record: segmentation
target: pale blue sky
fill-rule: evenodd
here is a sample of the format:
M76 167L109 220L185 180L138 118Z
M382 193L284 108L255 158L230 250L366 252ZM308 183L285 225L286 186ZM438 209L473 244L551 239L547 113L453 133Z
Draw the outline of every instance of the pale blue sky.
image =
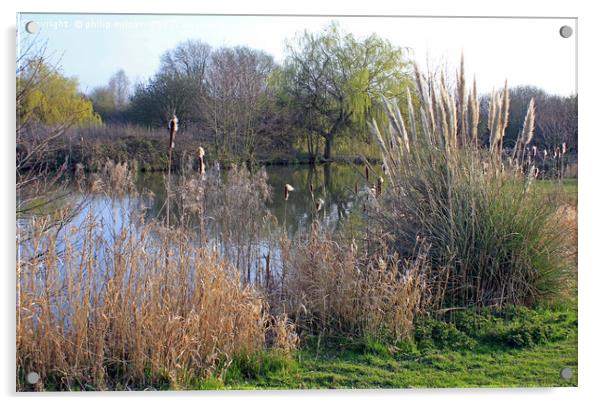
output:
M313 31L321 30L331 19L338 21L342 29L361 37L374 33L388 39L395 45L411 48L416 59L422 66L446 66L450 69L455 69L463 50L469 77L476 73L478 86L481 92L488 92L493 87L500 87L507 78L510 85L535 85L553 93L566 95L576 92L575 52L576 46L575 36L565 40L557 32L562 25L569 25L575 29L575 19L500 19L377 17L217 16L53 14L21 14L17 22L19 35L28 35L23 26L29 21L35 21L41 26L40 37L48 40L48 47L60 60L65 75L78 77L81 91L88 92L97 86L106 84L110 76L122 67L133 82L145 81L157 70L161 54L186 39L200 39L215 47L223 46L244 45L264 50L273 55L277 61L282 60L285 40L306 29Z

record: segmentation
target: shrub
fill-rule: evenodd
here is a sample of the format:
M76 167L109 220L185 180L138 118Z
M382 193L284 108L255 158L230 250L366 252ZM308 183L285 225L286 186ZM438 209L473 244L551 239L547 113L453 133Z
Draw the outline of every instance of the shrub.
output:
M550 334L550 327L539 323L535 323L531 324L521 324L512 326L508 329L500 336L503 342L509 346L521 348L524 347L528 347L547 342Z

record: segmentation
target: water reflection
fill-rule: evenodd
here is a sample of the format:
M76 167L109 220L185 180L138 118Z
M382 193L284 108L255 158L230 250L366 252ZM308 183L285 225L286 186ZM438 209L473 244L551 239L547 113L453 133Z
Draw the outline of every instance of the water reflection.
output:
M349 164L331 163L312 166L307 165L267 166L268 182L272 192L272 197L268 204L268 208L279 224L286 227L289 236L293 236L301 232L305 232L314 218L315 213L314 204L320 198L324 201L324 205L319 214L322 224L335 230L354 208L357 198L355 192L356 186L360 191L364 188L363 167ZM164 174L160 173L139 173L136 179L137 188L141 194L152 193L153 197L147 212L147 218L162 219L165 214L165 202L166 196ZM291 184L295 190L291 192L287 201L284 200L284 184ZM227 181L228 171L223 171ZM313 186L313 199L310 191Z
M203 210L204 222L190 221L184 225L190 233L192 246L204 245L217 251L240 271L242 280L249 282L261 282L261 274L266 274L268 266L273 277L277 277L282 267L281 238L284 229L290 238L306 234L313 220L318 219L323 227L335 230L344 225L345 221L361 204L366 195L366 189L363 166L340 164L313 166L266 166L268 184L271 189L271 199L259 210L257 201L252 201L256 188L250 190L224 187L224 182L233 185L240 176L235 177L232 171L223 171L221 177L210 171L202 186L207 188L203 197L207 206ZM106 269L106 274L97 274L99 288L112 270L112 259L116 253L115 248L124 235L130 235L136 243L143 241L138 228L143 217L145 222L165 222L166 204L165 178L162 173L138 173L135 179L137 192L118 196L100 193L74 196L84 202L83 208L62 231L56 245L59 252L68 246L75 251L82 252L91 250L83 247L84 240L94 241L93 252L88 253ZM291 184L294 189L285 202L284 195L284 184ZM95 235L83 237L91 222L98 224L94 229ZM323 207L316 214L315 203L319 199L324 201ZM223 197L238 194L237 189L243 193L228 202ZM171 212L177 218L179 206L174 203ZM201 183L195 183L192 194L199 195L196 191ZM173 176L174 184L186 179ZM172 202L181 198L185 195L172 196ZM232 183L227 182L230 172ZM154 236L152 228L148 236ZM269 214L265 217L266 207Z

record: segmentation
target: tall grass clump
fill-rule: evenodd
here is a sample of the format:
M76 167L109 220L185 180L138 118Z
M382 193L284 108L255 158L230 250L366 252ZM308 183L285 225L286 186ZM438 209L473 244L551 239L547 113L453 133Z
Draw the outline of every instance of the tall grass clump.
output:
M529 305L552 299L561 292L568 273L566 232L558 216L557 207L531 192L530 185L536 180L537 168L526 161L523 152L531 139L535 117L535 105L530 104L520 142L513 154L503 147L510 102L507 86L500 93L493 91L489 108L487 133L479 133L479 102L475 83L470 91L466 90L462 64L454 89L443 78L425 77L416 68L414 97L408 93L407 115L403 116L397 104L391 100L382 100L388 115L382 124L373 119L371 127L374 137L380 146L389 185L369 215L371 227L392 237L388 239L392 249L403 257L411 257L417 239L429 246L429 259L432 270L427 277L433 294L441 297L440 305L448 307L517 304Z

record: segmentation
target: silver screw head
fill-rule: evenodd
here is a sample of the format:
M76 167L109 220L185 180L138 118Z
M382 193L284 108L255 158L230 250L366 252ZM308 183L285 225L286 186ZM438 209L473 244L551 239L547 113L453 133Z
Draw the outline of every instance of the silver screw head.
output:
M573 30L571 26L565 25L566 26L562 26L559 31L560 35L564 38L568 38L573 35Z
M40 377L38 373L36 372L31 372L27 374L26 379L29 384L36 384L40 379Z
M572 369L568 368L565 368L561 369L560 375L564 380L568 381L572 378L573 374L573 373Z
M33 34L37 33L39 30L40 29L39 24L34 21L30 21L26 23L25 28L25 29L28 33Z

